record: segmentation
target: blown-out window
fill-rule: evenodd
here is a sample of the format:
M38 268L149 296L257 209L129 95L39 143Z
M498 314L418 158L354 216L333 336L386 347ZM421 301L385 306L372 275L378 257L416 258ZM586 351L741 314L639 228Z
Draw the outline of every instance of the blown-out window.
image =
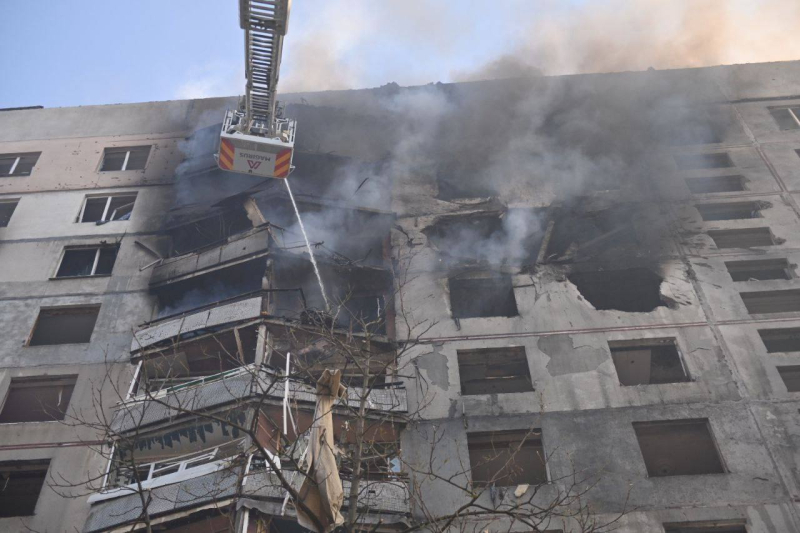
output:
M0 493L0 517L30 516L34 514L39 495L46 478L50 460L36 460L34 461L9 461L0 463L0 485L3 489Z
M45 308L41 309L32 333L28 346L89 343L99 313L100 305L88 305L90 306Z
M38 422L59 420L63 420L76 382L76 376L66 376L40 377L13 378L0 415L0 423Z
M41 152L30 153L0 154L0 177L25 176L30 175L34 166L38 160Z
M78 218L78 222L94 222L100 224L106 222L118 220L128 220L130 216L137 196L135 192L131 194L124 194L107 196L87 197L85 200Z

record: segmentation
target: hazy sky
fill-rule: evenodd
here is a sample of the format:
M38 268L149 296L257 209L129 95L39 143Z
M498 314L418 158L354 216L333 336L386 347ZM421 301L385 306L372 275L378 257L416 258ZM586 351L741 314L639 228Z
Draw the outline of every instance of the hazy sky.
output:
M294 0L280 88L285 91L372 87L395 81L403 85L512 75L526 68L536 67L548 74L689 66L792 59L800 59L800 39L793 38L800 23L800 3L796 0ZM0 107L43 105L49 107L174 99L237 94L243 91L243 33L238 24L237 0L0 0Z

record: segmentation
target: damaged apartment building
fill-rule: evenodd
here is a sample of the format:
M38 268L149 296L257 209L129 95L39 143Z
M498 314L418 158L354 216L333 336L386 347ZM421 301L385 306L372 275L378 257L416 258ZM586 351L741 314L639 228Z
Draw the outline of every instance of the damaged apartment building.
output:
M52 109L0 110L0 318L4 327L0 364L0 531L290 532L323 529L306 473L319 404L327 397L343 500L339 514L353 531L589 531L591 522L630 533L783 533L800 529L800 61L667 71L549 77L285 95L286 113L299 121L292 184L302 229L284 182L222 172L214 160L222 114L235 100L225 98ZM343 386L322 386L334 374Z

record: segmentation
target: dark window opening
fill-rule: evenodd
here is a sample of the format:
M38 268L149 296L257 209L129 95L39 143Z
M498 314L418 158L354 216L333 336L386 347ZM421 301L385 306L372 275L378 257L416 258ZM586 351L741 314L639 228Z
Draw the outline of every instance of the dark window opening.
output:
M780 130L793 130L800 129L800 106L788 106L786 107L781 107L769 108L770 113L776 122Z
M766 348L768 353L796 352L800 351L800 328L783 328L779 329L775 329L757 330Z
M151 146L146 144L146 146L107 148L104 151L103 160L100 171L113 171L140 170L144 169L150 152Z
M79 216L79 222L93 222L100 224L111 221L122 220L129 220L137 195L135 194L126 194L124 195L93 197L86 197L81 214Z
M745 248L767 246L771 246L776 244L769 228L746 228L744 229L720 230L710 230L707 233L715 243L716 247L721 249L728 248Z
M242 208L229 210L207 218L202 219L167 230L172 242L172 256L178 256L206 247L221 243L233 235L244 232L253 228L253 224L247 217L246 211Z
M234 524L235 520L231 517L223 515L217 515L218 511L213 511L212 515L198 517L195 515L163 525L157 525L159 533L230 533L234 531Z
M634 422L633 425L649 477L724 473L725 471L710 429L707 419L691 419L686 420L647 422Z
M739 175L732 176L704 177L686 178L686 183L691 193L695 194L718 193L744 191L744 177Z
M89 343L100 308L99 304L94 306L46 308L41 309L33 330L29 346L69 344Z
M494 317L498 316L505 317L517 316L518 312L511 277L506 275L486 278L469 278L459 279L453 278L449 279L450 303L453 318Z
M63 257L55 277L59 278L89 276L106 276L111 275L118 251L118 246L99 246L101 247L81 248L69 248L65 249Z
M382 295L365 295L363 296L351 296L343 298L336 314L336 326L350 330L360 332L367 330L372 333L386 334L386 303Z
M481 173L474 168L470 168L462 164L455 164L446 169L437 169L436 182L438 190L437 198L447 201L466 198L482 198L494 196L498 193L489 186L486 180L482 179Z
M17 206L19 200L6 200L0 201L0 227L7 227L14 212Z
M457 354L462 395L514 393L519 392L530 392L534 390L532 383L526 352L524 347L497 348L458 350Z
M794 365L792 366L779 366L777 369L786 387L788 392L800 392L800 366Z
M34 514L38 499L46 478L50 460L36 460L34 461L9 461L0 463L0 483L4 489L0 493L0 517L30 516Z
M37 422L63 420L76 382L76 376L60 376L56 377L38 377L12 378L7 396L0 413L0 423Z
M32 170L42 152L36 152L34 153L0 154L0 177L23 176L27 176L31 174Z
M365 438L362 443L361 475L367 480L383 480L395 478L402 475L401 449L399 441L378 441ZM353 460L356 443L346 443L342 442L338 444L349 452L343 455L340 468L340 472L345 479L351 478L354 464Z
M735 203L705 204L696 205L695 207L704 221L715 221L744 219L761 218L761 210L765 205L759 202L737 202Z
M684 170L698 170L703 169L726 168L735 166L727 153L713 153L711 154L697 154L675 155L674 158L679 169Z
M747 533L744 523L737 521L719 521L696 523L698 522L672 523L664 523L664 529L665 533Z
M583 198L576 200L576 204L563 207L555 212L553 218L554 222L546 250L542 255L544 262L555 259L565 261L582 260L599 256L618 256L620 249L638 248L640 246L632 220L634 209L627 205L618 206L614 209L591 210L587 205L591 205L590 200Z
M575 285L582 296L597 310L616 310L628 312L650 312L660 306L665 306L660 293L662 278L651 271L643 268L631 268L633 269L571 273L568 277L569 281Z
M621 385L629 386L636 385L674 383L690 381L683 366L675 340L671 339L652 339L629 341L610 341L609 345L616 371Z
M749 314L785 313L800 311L800 290L796 289L794 290L764 291L739 293Z
M771 259L769 260L735 261L725 262L726 267L731 277L734 282L773 280L788 280L792 278L788 261L785 259Z
M521 484L541 484L547 482L546 463L540 429L529 431L505 431L474 433L467 433L469 457L473 484L477 486L485 486L493 483L497 486L513 486Z

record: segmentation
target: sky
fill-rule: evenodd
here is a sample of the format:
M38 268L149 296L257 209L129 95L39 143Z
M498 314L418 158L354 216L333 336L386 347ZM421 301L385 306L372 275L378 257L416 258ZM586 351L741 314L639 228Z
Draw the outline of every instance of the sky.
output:
M800 40L793 37L800 26L800 3L795 0L293 0L279 88L281 92L373 87L392 82L409 85L511 76L534 72L553 74L688 67L760 61L800 59ZM47 107L119 103L235 95L244 90L243 32L238 25L238 0L0 0L0 107L39 105Z

